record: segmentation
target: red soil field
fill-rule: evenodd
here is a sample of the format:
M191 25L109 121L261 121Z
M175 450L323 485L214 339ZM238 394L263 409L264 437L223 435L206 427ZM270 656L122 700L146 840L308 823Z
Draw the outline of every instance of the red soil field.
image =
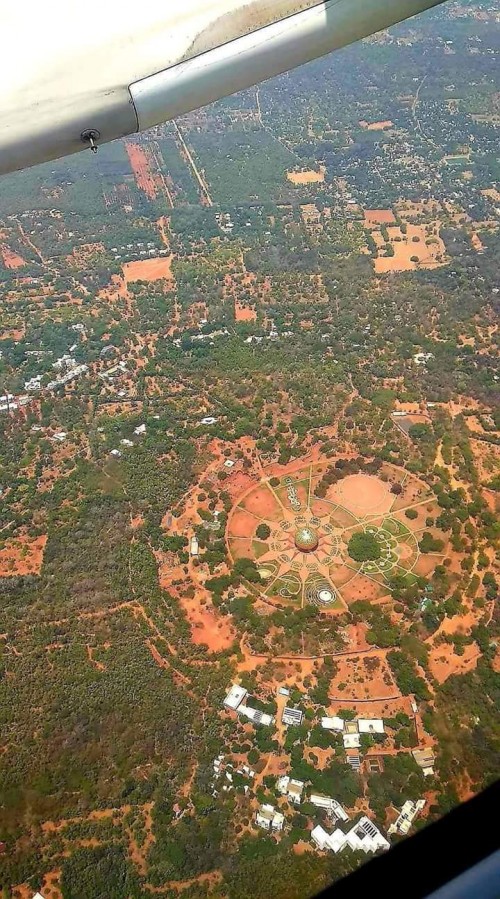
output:
M463 656L458 656L454 654L450 646L444 645L433 647L429 654L429 669L434 678L441 684L451 675L456 674L464 674L474 669L481 655L476 644L472 643L465 646Z
M377 699L384 699L396 696L400 693L395 683L382 651L374 649L374 654L336 660L337 672L331 682L329 689L329 695L335 698L357 700L373 697Z
M266 519L276 519L280 517L282 512L281 507L271 491L266 485L262 485L254 490L242 501L241 505L249 511L261 518Z
M22 576L29 574L39 574L42 564L44 551L47 540L47 535L43 535L33 539L26 537L21 537L8 540L0 551L0 577Z
M395 223L395 217L392 210L365 210L364 216L365 216L365 225L390 224Z
M257 519L246 511L238 507L235 510L231 517L230 524L228 531L229 536L234 537L238 537L251 538L254 534L255 530L259 523L258 519Z
M329 493L329 499L335 500L341 505L352 511L356 516L361 518L368 514L386 514L391 507L394 498L389 489L388 485L376 478L365 474L356 474L343 479Z
M257 317L256 310L248 306L240 305L235 301L235 310L234 308L236 322L256 321Z
M219 616L211 605L201 606L200 597L198 594L193 600L180 596L180 602L186 614L191 627L191 638L194 644L205 644L211 652L223 651L231 646L235 638L235 634L227 617Z
M137 185L146 195L150 199L155 199L157 195L157 187L152 173L150 167L148 157L143 148L133 143L126 142L125 147Z
M6 268L11 269L15 269L24 266L26 263L24 259L18 254L13 251L6 245L0 245L0 255Z
M166 257L157 257L129 262L123 265L123 270L126 284L140 280L149 281L153 281L162 279L171 280L173 276L171 271L172 261L172 256Z

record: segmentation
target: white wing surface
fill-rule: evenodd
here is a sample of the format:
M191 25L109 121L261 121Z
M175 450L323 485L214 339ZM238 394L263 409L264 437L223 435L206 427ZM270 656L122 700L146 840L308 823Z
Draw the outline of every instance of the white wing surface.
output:
M0 173L16 170L81 150L92 139L98 144L148 128L294 67L438 4L441 0L247 0L146 0L6 0L0 4L0 33L3 41L0 57Z

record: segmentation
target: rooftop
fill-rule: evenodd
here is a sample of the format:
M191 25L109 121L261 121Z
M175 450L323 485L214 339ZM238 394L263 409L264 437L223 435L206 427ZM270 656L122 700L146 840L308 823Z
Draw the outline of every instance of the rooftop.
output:
M236 710L243 701L247 695L247 690L241 686L234 683L231 687L224 700L224 706Z

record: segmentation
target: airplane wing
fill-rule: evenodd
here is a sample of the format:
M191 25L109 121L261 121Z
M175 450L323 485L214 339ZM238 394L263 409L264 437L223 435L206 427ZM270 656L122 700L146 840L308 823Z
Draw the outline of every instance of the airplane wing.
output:
M179 4L161 0L8 0L0 5L0 33L3 37L0 58L0 174L21 169L152 127L325 54L440 3L442 0L221 0L184 0Z

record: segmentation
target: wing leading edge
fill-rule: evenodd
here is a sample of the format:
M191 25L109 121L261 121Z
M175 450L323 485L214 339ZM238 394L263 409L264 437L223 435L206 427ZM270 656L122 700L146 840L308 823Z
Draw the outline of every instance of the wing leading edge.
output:
M0 28L6 49L0 58L0 77L4 86L0 106L0 174L21 169L81 150L95 141L96 145L151 127L288 70L439 4L442 0L273 0L184 0L182 12L166 13L164 0L143 0L138 4L86 0L86 4L73 5L64 0L50 0L42 5L33 0L22 0L0 11Z

